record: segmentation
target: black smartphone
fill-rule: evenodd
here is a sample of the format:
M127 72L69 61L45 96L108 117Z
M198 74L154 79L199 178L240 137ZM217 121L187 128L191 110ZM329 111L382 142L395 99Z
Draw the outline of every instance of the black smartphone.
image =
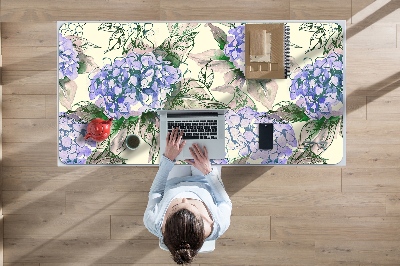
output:
M273 124L271 123L260 123L259 126L259 149L265 150L269 149L273 149Z

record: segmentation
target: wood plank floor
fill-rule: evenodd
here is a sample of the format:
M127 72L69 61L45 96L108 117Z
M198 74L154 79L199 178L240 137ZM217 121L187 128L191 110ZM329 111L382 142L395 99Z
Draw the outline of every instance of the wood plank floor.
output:
M30 266L79 265L174 265L168 253L159 249L157 239L145 229L142 219L147 200L147 195L157 167L57 167L56 20L119 20L123 21L192 20L236 20L343 19L347 21L347 98L347 165L343 167L229 167L222 169L223 180L233 203L231 226L224 236L218 240L216 250L209 254L200 254L192 265L400 265L400 116L400 0L326 0L322 1L302 0L222 0L218 1L202 0L193 1L173 0L89 0L85 1L1 0L2 101L2 155L1 166L4 233L4 265Z

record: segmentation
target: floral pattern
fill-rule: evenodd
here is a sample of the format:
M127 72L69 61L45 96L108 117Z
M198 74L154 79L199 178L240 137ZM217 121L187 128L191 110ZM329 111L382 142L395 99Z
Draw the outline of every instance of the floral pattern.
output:
M58 68L59 72L58 74L60 79L69 78L67 79L73 80L77 78L78 76L78 64L79 60L78 58L78 54L74 48L73 45L72 41L59 34L59 44L58 55L59 53Z
M312 64L308 64L292 79L292 83L290 87L290 96L292 100L297 99L296 103L299 107L304 108L306 115L312 119L330 118L332 116L341 116L343 113L343 55L339 52L333 52L324 58L318 59Z
M245 80L245 23L94 23L64 23L59 30L59 53L58 64L59 94L59 158L63 164L157 164L159 159L159 119L156 111L162 109L227 108L225 133L226 159L212 160L214 164L334 164L339 163L344 149L340 144L343 138L344 86L343 29L339 23L287 23L292 34L302 34L302 38L292 38L290 48L295 57L291 57L290 74L286 80ZM87 125L94 118L113 119L110 136L100 143L84 139ZM258 123L274 123L273 149L261 151L258 147ZM124 139L129 133L140 136L143 150L132 156L124 147ZM93 38L93 33L103 36L102 38Z
M86 164L87 159L94 149L96 145L96 142L91 140L85 140L86 130L87 124L81 120L77 115L64 113L60 113L59 120L59 155L63 163L68 164Z
M224 52L226 56L228 56L230 60L234 65L237 69L241 70L244 74L245 70L245 40L244 36L245 27L244 25L240 25L228 31L229 35L227 37L227 42L224 48Z
M162 107L162 102L165 101L167 93L171 92L171 84L175 83L180 79L181 75L180 69L174 68L168 61L164 62L160 56L157 56L152 53L138 54L132 52L123 58L117 59L111 64L105 65L93 78L89 87L89 96L91 101L96 99L96 104L106 110L106 116L118 119L122 117L127 118L138 115L147 111L159 109Z
M238 150L238 156L239 160L247 159L246 162L248 164L256 162L263 164L285 164L292 153L292 149L297 146L297 140L292 125L280 122L272 116L264 112L258 112L253 109L248 107L244 107L236 111L229 110L226 115L228 137L227 135L227 150ZM273 149L269 150L262 150L258 149L258 125L261 123L274 123L274 129L273 138L274 142Z

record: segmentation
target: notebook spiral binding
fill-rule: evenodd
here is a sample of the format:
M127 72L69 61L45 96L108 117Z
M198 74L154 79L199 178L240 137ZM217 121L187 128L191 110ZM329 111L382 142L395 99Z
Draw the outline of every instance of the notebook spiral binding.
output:
M285 22L284 31L284 60L285 78L287 78L290 74L290 28Z

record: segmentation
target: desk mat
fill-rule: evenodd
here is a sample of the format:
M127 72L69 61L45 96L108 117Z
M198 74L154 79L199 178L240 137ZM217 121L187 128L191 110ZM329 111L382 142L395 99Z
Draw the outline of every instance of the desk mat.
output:
M286 22L290 30L290 74L287 79L246 80L244 76L245 58L245 23L191 23L159 22L155 23L111 22L59 22L58 35L58 125L59 159L62 164L117 164L150 165L159 163L159 120L155 111L161 109L185 109L226 108L226 158L222 160L213 160L213 164L292 164L340 164L345 154L344 121L344 22L322 22ZM84 139L88 123L94 118L113 119L110 136L106 140L99 142ZM258 150L258 123L274 123L274 145L272 150ZM141 137L140 147L133 151L127 149L124 144L125 136L133 133Z

